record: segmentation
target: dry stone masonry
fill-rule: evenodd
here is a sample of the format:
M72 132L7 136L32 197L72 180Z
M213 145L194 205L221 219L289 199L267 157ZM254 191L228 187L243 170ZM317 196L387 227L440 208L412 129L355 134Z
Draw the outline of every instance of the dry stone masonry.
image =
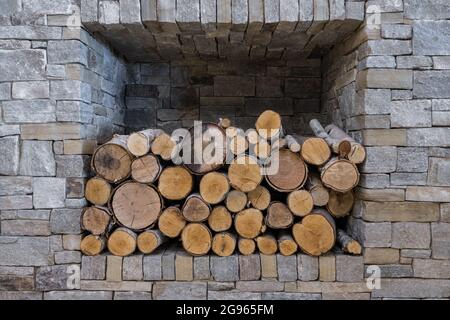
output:
M59 0L6 0L0 7L0 299L331 299L450 298L450 105L450 6L447 0L263 0ZM361 167L361 179L357 194L358 200L348 221L349 230L364 246L363 256L348 256L339 252L315 258L302 254L290 257L261 255L221 257L216 256L190 257L171 246L151 255L137 255L123 258L106 255L87 257L80 254L80 213L85 204L84 191L92 150L113 135L146 127L172 128L189 125L192 120L227 116L240 125L253 124L255 115L270 106L281 113L291 130L303 133L311 116L334 122L367 147L367 160ZM380 289L368 289L365 279L372 274L372 265L380 267L382 279Z

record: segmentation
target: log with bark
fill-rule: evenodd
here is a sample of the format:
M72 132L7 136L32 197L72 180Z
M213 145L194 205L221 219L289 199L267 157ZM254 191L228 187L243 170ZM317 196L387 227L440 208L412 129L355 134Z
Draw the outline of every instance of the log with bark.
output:
M188 196L185 201L182 208L182 214L185 219L190 222L202 222L208 219L209 215L210 215L211 209L210 205L204 201L200 195L195 193Z
M94 235L101 235L105 233L111 221L111 218L108 209L100 207L88 207L83 210L81 217L81 225L82 229L87 231Z
M274 163L278 159L278 169L277 173L273 174L269 174L265 175L266 181L269 185L273 189L280 192L291 192L300 189L305 184L308 173L308 169L306 165L299 155L287 149L282 149L274 159Z
M149 153L152 142L160 135L164 133L161 129L149 129L141 131L130 134L127 140L127 147L131 154L137 157L143 156Z
M366 157L366 153L365 149L361 144L357 142L340 128L333 124L331 124L324 128L325 130L330 137L335 140L340 141L340 143L343 147L340 148L339 151L340 156L345 157L352 162L356 164L360 164L364 161Z
M131 173L131 165L133 158L127 147L126 143L128 136L122 135L115 135L111 140L97 148L93 153L91 165L94 172L102 178L111 183L118 183L128 178Z
M270 191L266 188L260 185L255 188L255 189L251 191L247 194L248 200L250 205L255 208L261 210L266 210L269 205L271 200L271 196Z
M337 192L332 190L330 193L330 197L326 207L329 213L331 214L336 218L340 218L349 215L354 203L354 196L352 190L344 193Z
M189 223L183 230L181 235L181 239L182 245L185 251L195 256L199 256L207 254L211 248L212 242L212 236L211 232L204 224L200 223Z
M258 249L262 254L271 255L275 254L277 252L278 248L277 240L274 235L274 234L270 232L267 232L262 235L261 235L256 238L256 242Z
M287 205L291 212L296 216L302 217L310 213L314 206L314 202L313 197L309 191L303 190L297 190L290 193L287 197L286 202L287 200Z
M228 179L226 175L218 172L210 172L202 177L199 186L199 190L200 194L204 201L210 204L217 204L223 201L228 192L229 192L230 186Z
M349 253L357 255L361 254L362 250L362 248L358 241L355 240L349 236L346 232L341 229L337 229L337 241L343 251Z
M208 224L211 230L215 232L220 232L228 230L231 228L233 220L230 211L224 206L216 206L218 207L214 207L210 214L208 218Z
M170 238L175 238L179 236L187 223L181 212L179 208L175 206L172 206L165 209L161 214L158 220L158 227L161 232L166 236Z
M253 208L249 208L239 212L235 215L234 220L234 224L236 232L242 237L252 239L258 236L262 232L264 232L266 228L264 224L264 217L261 211Z
M328 161L331 156L331 152L329 147L324 139L316 137L305 138L302 144L300 153L305 162L312 165L319 166L324 164Z
M310 192L313 199L313 204L316 206L324 206L328 203L329 199L329 190L325 187L324 186L320 178L320 177L313 173L310 173L307 180L306 185L306 189Z
M85 255L92 256L98 255L104 250L106 242L104 237L102 236L97 236L90 234L81 239L80 248L81 252Z
M162 133L156 137L151 145L151 149L152 153L159 156L164 160L168 161L169 160L173 158L174 152L176 149L176 143L172 138L172 137L165 133Z
M235 190L231 190L227 195L225 202L225 204L228 210L234 213L240 212L241 211L246 207L248 200L247 194L241 191Z
M277 201L271 203L267 209L267 213L265 219L265 224L269 227L273 229L284 229L288 228L292 225L294 221L294 217L292 213L289 209L284 203Z
M150 254L166 241L167 241L167 239L163 233L159 230L156 230L148 229L139 234L137 238L137 246L140 252L144 253L145 254Z
M260 114L255 124L255 127L259 135L265 139L270 139L277 135L282 135L282 124L281 117L278 113L271 110L267 110Z
M359 182L360 175L356 165L348 160L338 158L334 156L330 161L320 168L321 174L321 180L324 185L329 188L338 192L344 193L349 191L356 187Z
M261 169L257 162L254 158L247 156L241 156L231 162L228 169L228 177L230 181L231 186L236 189L243 192L249 192L255 189L261 182L263 177L261 171Z
M107 245L108 249L113 255L120 256L127 256L131 254L136 250L137 242L137 236L134 232L129 229L122 227L115 229L108 238Z
M158 179L160 174L162 170L162 167L159 160L157 156L150 154L134 159L131 165L131 175L132 179L138 182L143 183L154 183Z
M250 255L254 253L256 249L256 244L254 240L240 237L238 241L238 249L241 254L246 255Z
M290 233L286 230L282 230L278 236L278 249L281 254L285 256L289 256L294 254L296 253L298 249L298 245L297 244Z

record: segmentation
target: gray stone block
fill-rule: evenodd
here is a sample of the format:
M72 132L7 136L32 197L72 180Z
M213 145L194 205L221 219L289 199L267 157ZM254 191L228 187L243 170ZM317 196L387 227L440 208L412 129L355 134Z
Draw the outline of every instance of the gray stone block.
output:
M146 280L161 280L162 278L162 256L161 252L158 251L151 255L148 255L143 258L143 279Z
M209 256L204 256L200 257L194 257L193 265L194 269L194 279L197 280L206 280L210 279L210 263Z
M47 265L49 262L49 239L45 237L6 237L2 236L0 239L0 244L3 248L0 252L0 265L19 266L38 266Z
M413 269L411 265L401 264L394 264L388 265L390 264L386 265L381 265L379 266L381 270L381 277L384 278L409 278L413 277ZM371 275L366 273L366 277L367 277Z
M338 255L336 257L336 280L343 282L359 282L363 280L364 276L364 265L362 256Z
M98 0L81 0L80 6L80 10L81 22L89 24L89 23L93 23L98 22Z
M0 69L4 71L0 75L0 81L4 82L7 81L30 80L45 80L46 71L45 73L46 58L45 50L0 50ZM0 27L0 37L2 37L2 31Z
M207 287L206 283L202 282L156 282L153 287L153 299L156 300L205 300L207 296Z
M400 56L398 57L397 58L397 68L402 69L418 69L422 70L431 69L433 64L432 61L431 57L423 56Z
M76 234L80 233L80 222L79 224L82 209L54 209L51 213L50 221L52 233L57 234Z
M54 258L56 264L68 264L81 263L81 252L79 251L64 251L60 252L56 252Z
M419 128L417 129L409 129L407 132L407 144L411 146L420 146L427 147L425 146L433 147L450 146L450 128Z
M278 280L283 282L288 281L296 281L297 279L297 259L296 255L286 256L280 255L282 254L277 254L277 262L278 276Z
M390 183L395 186L422 185L426 185L427 181L427 173L413 173L410 172L406 173L391 173L390 176Z
M450 258L450 223L434 223L431 225L432 239L432 257L435 259L446 259Z
M217 76L214 80L214 92L216 96L255 96L255 79L250 77L228 76Z
M102 255L96 256L83 256L81 264L81 279L90 280L104 280L106 275L106 256Z
M134 24L138 25L141 24L141 7L140 0L121 0L119 1L120 7L120 22L123 24Z
M18 196L6 196L0 197L0 210L5 210L24 209L31 209L33 205L32 202L32 196L20 195L16 195Z
M99 4L99 20L100 24L108 25L112 25L119 24L120 22L120 6L119 2L115 1L100 1Z
M9 101L3 102L4 118L5 122L18 123L31 123L52 122L56 120L55 109L55 105L53 101L49 100L19 100L17 101Z
M428 150L425 148L414 148L409 147L405 148L398 148L398 161L397 170L401 172L426 172L428 169Z
M387 173L396 171L397 161L397 151L396 147L366 147L367 154L367 158L361 169L361 172L366 173Z
M52 144L50 141L42 141L26 140L22 142L21 148L21 152L20 169L19 171L21 175L35 176L51 176L55 175L56 171L56 166L54 157L53 153Z
M3 220L1 223L1 231L2 235L16 236L20 235L27 236L47 236L51 234L50 230L49 221L29 220Z
M450 261L446 260L417 259L414 259L413 262L414 276L419 278L450 279Z
M284 289L284 283L274 280L264 280L262 281L240 281L236 282L236 289L240 291L247 292L272 292L283 291Z
M433 58L433 68L437 70L445 70L450 69L450 56L436 56L434 57Z
M233 256L226 257L212 256L210 257L211 271L212 277L217 281L235 281L239 280L239 268L238 255L231 255Z
M10 137L6 137L0 138L0 175L17 175L19 168L19 136L12 136Z
M52 291L44 293L44 300L111 300L112 298L113 292L109 291L91 291L83 290L81 291Z
M65 179L61 178L33 178L33 184L40 187L34 190L33 204L35 208L60 208L64 207L65 193L66 186L65 185Z
M232 0L232 18L233 30L242 32L246 29L248 21L248 14L249 10L248 5L248 0Z
M270 293L272 292L268 292L266 293L262 293L262 299L265 300L321 300L322 297L320 293L296 293L278 292Z
M415 55L446 55L450 53L450 44L445 39L449 38L450 32L450 21L416 21L413 26L414 26L414 36L413 40L414 52Z
M93 113L92 106L86 103L79 101L58 101L56 108L56 117L57 121L70 122L91 123L93 118Z
M406 279L381 279L381 288L372 291L372 298L439 298L448 297L450 294L450 280L445 280L413 279L410 278Z
M0 196L9 195L20 195L32 193L32 181L30 177L16 177L0 176Z
M450 98L450 71L414 71L414 85L413 94L415 98Z
M0 83L0 101L7 100L11 99L11 83Z
M251 255L239 255L239 275L240 273L239 279L242 280L259 280L261 276L261 265L260 258L259 254L253 254Z
M450 4L445 0L405 0L404 3L405 17L409 19L428 20L435 20L446 19L450 18Z
M391 104L391 125L393 128L400 127L431 127L431 100L409 100L407 101L393 101Z
M365 90L361 90L361 94L357 96L357 102L358 106L364 109L366 113L371 114L390 114L391 94L390 90L382 89L367 89Z
M399 222L397 223L393 223L392 228L392 248L399 248L422 249L426 249L430 247L431 242L430 225L427 223L403 222Z
M410 25L392 24L384 24L386 25L381 25L381 35L383 38L390 39L403 39L403 40L412 38L412 28Z
M142 280L143 278L143 256L141 255L135 255L128 257L124 257L123 262L123 280Z
M427 183L428 185L439 186L450 186L450 159L444 158L437 158L431 157L429 166Z
M68 288L69 279L68 279L71 274L70 269L65 265L61 265L59 266L47 266L38 268L36 272L36 286L37 290L42 291L58 290L73 289L77 288Z
M3 300L42 300L43 293L42 292L28 291L0 291L0 299Z
M50 82L50 98L57 100L70 100L83 101L89 103L91 102L91 86L87 83L75 80L56 80Z
M261 293L242 292L236 291L220 291L208 290L208 300L261 300Z
M115 292L114 295L114 300L152 300L152 294L149 292L136 292L130 291L132 292L127 292L123 291L125 292Z
M77 63L82 65L87 66L88 58L88 48L85 44L80 41L76 40L64 40L60 41L49 41L47 49L48 61L49 64L60 64Z
M42 99L49 98L49 82L45 81L34 81L32 82L14 82L12 86L12 95L13 99Z
M90 172L90 157L82 155L56 155L57 177L87 177Z
M319 271L318 258L302 254L298 254L297 257L298 275L298 279L302 281L312 281L317 280L319 275Z

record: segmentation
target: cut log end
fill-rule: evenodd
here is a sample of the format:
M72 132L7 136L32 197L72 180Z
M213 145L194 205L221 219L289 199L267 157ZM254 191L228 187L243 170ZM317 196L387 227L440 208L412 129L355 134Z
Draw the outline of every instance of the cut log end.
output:
M265 210L269 206L271 199L271 195L268 189L262 186L257 186L254 190L248 193L248 200L253 207L259 210Z
M236 190L231 190L227 195L225 202L226 206L228 210L234 213L236 213L244 209L246 205L248 200L247 195L243 192Z
M159 180L158 184L158 188L161 193L163 197L169 200L181 200L186 198L191 191L193 187L193 180L192 176L188 170L180 166L175 167L169 167L164 169L161 174Z
M163 205L161 197L154 187L144 184L133 182L126 182L119 186L114 192L111 204L111 207L117 220L122 226L135 230L142 230L154 224L157 220L160 214Z
M93 177L87 181L85 188L85 196L88 201L95 205L101 205L99 206L105 205L108 201L110 197L112 189L111 185L104 179L97 177Z
M334 158L327 163L321 170L321 179L324 185L329 188L338 192L347 192L351 190L358 184L359 180L359 172L355 164L347 160Z
M130 230L122 227L117 229L109 236L107 244L108 249L113 255L120 256L127 256L131 254L136 250L136 246L137 238L136 234Z
M233 160L229 167L228 171L228 175L231 185L236 189L243 192L249 192L253 190L261 183L262 179L261 169L256 160L250 157L246 156L242 156L234 160Z
M223 256L223 257L232 255L234 253L236 246L236 237L233 235L227 232L220 232L222 233L218 233L213 237L212 244L212 251L219 256Z
M241 237L246 238L254 238L258 236L264 229L263 219L264 219L262 212L259 209L250 208L239 212L235 215L234 224L236 231Z
M98 255L104 250L105 246L105 239L99 236L96 236L91 234L86 236L81 240L80 247L81 252L85 255L92 256Z
M108 227L111 220L109 213L104 209L96 207L89 207L83 210L81 221L81 225L83 229L89 232L94 235L100 235L105 233Z
M345 217L349 215L354 203L354 196L352 190L345 193L335 192L337 191L331 191L329 200L327 204L327 209L331 215L337 218Z
M318 256L331 250L335 243L336 237L336 230L334 222L331 216L323 210L315 209L312 213L304 217L301 222L294 225L292 231L293 237L301 249L308 254L314 256Z
M153 154L159 155L162 159L167 161L171 159L173 155L173 151L174 151L176 147L176 143L172 138L172 137L167 134L164 133L156 137L151 146L151 150Z
M328 145L324 139L320 138L307 138L303 143L301 150L301 155L305 162L309 164L317 166L321 166L327 162L331 156L331 151Z
M358 241L352 238L346 233L342 230L340 228L337 232L337 241L341 247L343 251L352 254L357 255L361 254L362 250L362 248Z
M306 165L299 155L287 149L281 149L278 154L274 154L274 160L275 162L278 155L278 170L272 175L270 171L265 177L267 183L275 190L281 192L291 192L301 188L305 184L308 173L308 169Z
M259 116L256 122L255 126L260 136L266 139L270 139L276 135L281 133L281 117L278 113L271 110L266 110Z
M177 207L168 207L163 211L158 220L158 227L163 234L170 238L174 238L178 237L181 233L186 224L186 221L182 215L181 210Z
M228 179L225 175L218 172L211 172L202 177L199 188L200 190L200 194L204 200L208 203L212 204L216 204L224 200L226 195L229 191L230 187Z
M191 194L186 200L182 208L182 214L185 219L190 222L200 222L205 221L209 217L211 210L210 206L202 199L200 195L196 194Z
M296 253L298 249L298 245L289 233L284 233L279 236L278 241L278 245L280 253L285 256L289 256L294 254Z
M116 183L128 178L131 172L131 167L132 157L121 141L120 142L120 136L114 138L109 142L97 148L92 157L92 168L95 173L109 182Z
M287 205L294 215L302 217L310 213L314 206L314 201L311 193L305 190L297 190L290 193L287 198Z
M133 160L131 167L131 175L134 180L138 182L145 183L151 183L155 182L158 178L162 170L162 168L158 159L156 156L150 154Z
M207 254L211 248L212 242L212 236L210 230L204 225L200 223L189 223L183 230L181 235L181 239L183 247L188 253L195 256L199 256Z
M265 220L267 226L273 229L285 229L291 226L294 221L294 217L292 213L289 209L284 203L280 202L272 202L269 206L267 210L267 214Z
M246 255L250 255L254 253L256 249L256 244L254 240L253 239L239 238L238 243L238 249L241 254Z
M158 247L166 241L166 239L162 232L158 230L146 230L144 231L138 235L137 240L137 246L140 252L144 253L145 254L149 254L156 250Z
M212 231L219 232L225 231L231 228L232 224L232 218L230 213L226 207L222 206L214 207L208 219L208 224Z
M272 255L276 253L278 249L277 241L275 237L273 235L269 234L263 234L265 235L258 236L256 239L257 246L259 251L263 254L268 255Z

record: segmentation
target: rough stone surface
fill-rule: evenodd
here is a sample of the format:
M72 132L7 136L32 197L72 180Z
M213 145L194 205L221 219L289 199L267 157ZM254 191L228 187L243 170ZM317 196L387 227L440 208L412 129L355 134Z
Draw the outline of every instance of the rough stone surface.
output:
M81 279L92 280L104 280L106 273L106 256L83 256L81 266Z
M414 85L413 94L415 98L450 98L450 83L449 85L450 71L414 71Z
M71 274L70 269L64 265L58 266L51 266L41 267L37 269L36 276L36 288L41 291L61 290L70 289L79 289L75 287L73 288L68 288L69 278Z
M76 290L78 291L52 291L44 293L44 300L111 300L113 293L106 291L88 291L84 290L82 291Z
M361 169L361 172L368 173L382 173L393 172L396 170L397 162L397 147L366 147L367 156L366 160Z
M143 256L141 255L132 255L134 256L124 257L123 262L123 280L142 280L143 278Z
M19 167L19 140L18 136L13 136L9 137L0 138L0 175L17 175Z
M114 300L152 300L152 296L150 292L120 292L120 291L114 293Z
M45 71L46 59L44 50L0 50L0 69L4 71L0 76L0 81L5 82L5 81L44 80L45 78ZM0 28L0 38L3 32Z
M372 297L375 298L381 297L388 298L439 298L448 297L450 294L450 280L436 280L414 279L381 279L381 288L372 291Z
M217 281L235 281L239 280L239 264L237 255L231 255L233 256L226 257L212 256L210 257L211 271L212 277Z
M153 299L156 300L205 300L207 296L207 288L206 283L202 282L157 282L153 287Z
M33 184L40 187L34 190L33 204L35 208L60 208L64 207L65 203L64 201L66 188L65 183L65 179L61 178L33 178Z
M144 256L143 261L143 279L146 280L161 280L162 278L162 268L161 264L162 260L162 254L157 252L151 255Z
M302 281L310 281L317 280L319 275L319 265L318 258L302 254L298 254L297 257L298 275L298 279Z
M42 141L24 140L21 145L21 152L20 167L19 171L21 175L32 176L54 176L56 172L56 166L54 157L53 153L52 144L50 141Z
M429 224L424 223L406 222L400 222L396 223L393 223L392 230L392 248L397 248L426 249L430 247L431 241L430 228Z
M391 105L391 127L431 127L431 101L427 100L409 100L404 101L393 101Z
M278 279L280 281L296 281L297 279L297 259L295 255L288 256L284 256L280 254L277 254Z
M364 263L367 264L390 264L397 263L399 260L399 250L391 248L366 248L364 251Z
M50 221L51 229L52 233L57 234L76 234L80 233L80 222L79 224L82 209L54 209L51 213Z
M450 50L450 45L446 40L450 34L450 25L449 21L416 21L414 24L414 29L413 46L415 55L447 55Z
M260 256L257 254L254 254L246 256L242 255L239 255L239 276L240 280L256 280L260 279L261 275L261 267Z
M431 227L432 237L432 257L436 259L450 259L450 224L446 223L433 223Z
M430 158L430 163L427 182L428 185L439 186L450 186L450 159L442 158Z
M446 260L417 259L414 259L413 262L414 276L421 278L434 278L434 279L438 278L449 279L450 277L450 261Z

